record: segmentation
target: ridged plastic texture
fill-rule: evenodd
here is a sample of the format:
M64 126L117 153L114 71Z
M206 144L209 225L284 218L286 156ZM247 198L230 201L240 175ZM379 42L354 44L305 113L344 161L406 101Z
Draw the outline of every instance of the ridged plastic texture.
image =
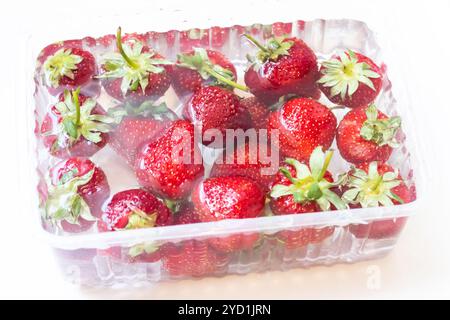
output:
M81 234L69 235L54 235L42 229L42 234L54 248L64 273L71 280L85 285L106 286L148 284L156 281L196 276L224 275L234 273L240 274L339 263L349 263L382 257L394 247L400 232L386 237L370 237L371 227L376 220L394 220L415 214L417 201L410 203L391 207L324 212L298 215L272 216L241 220L230 220L218 222L99 233L93 229ZM394 151L388 163L398 169L408 186L414 186L420 195L420 182L414 166L416 162L415 139L412 127L414 122L409 110L408 92L400 85L390 84L390 70L384 62L383 50L378 44L374 33L362 22L350 20L315 20L267 25L237 26L223 28L195 29L186 31L148 32L145 36L149 45L169 59L174 61L178 52L188 49L185 45L217 49L231 59L238 71L238 78L242 79L247 64L246 53L254 52L254 48L240 36L244 32L249 32L256 38L261 40L286 33L304 40L315 52L319 60L328 58L337 52L350 48L371 57L385 72L382 90L376 101L378 108L388 115L400 115L403 120L401 138L402 146ZM191 242L193 251L200 250L205 240L232 235L260 233L260 240L254 249L214 256L216 266L213 271L202 274L178 275L174 266L159 257L147 261L129 259L127 254L130 247L144 243L153 243L161 248L172 244L172 250L181 244ZM121 161L116 160L111 149L107 146L91 158L105 171L111 186L111 193L138 186L133 174ZM273 236L278 232L285 230L321 230L329 228L330 237L319 243L313 243L297 248L288 248ZM41 123L49 105L55 102L55 98L45 92L38 84L35 91L36 121ZM116 49L114 43L106 46L100 44L99 39L85 38L82 42L83 48L91 52L98 58L102 53ZM47 150L38 141L37 148L38 172L44 172L58 160L48 156ZM170 88L163 98L171 108L179 114L182 103ZM330 168L332 172L344 172L350 168L337 152ZM104 106L110 105L112 100L102 89L98 101ZM366 228L356 236L351 231L352 225L365 224ZM212 151L205 155L206 160L214 158L218 151ZM334 110L339 121L346 111ZM195 257L200 264L208 256ZM323 96L321 102L330 105Z

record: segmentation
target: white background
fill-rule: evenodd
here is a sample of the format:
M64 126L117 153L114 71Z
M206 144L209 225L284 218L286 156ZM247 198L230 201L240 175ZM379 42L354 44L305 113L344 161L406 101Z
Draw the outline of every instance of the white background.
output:
M450 44L449 29L450 1L324 1L222 1L215 4L211 1L114 1L38 1L28 2L16 0L0 6L0 111L0 298L165 298L184 299L207 298L251 298L255 299L298 298L450 298L450 211L449 207L450 107L447 96L450 92ZM366 21L382 37L389 38L398 55L409 65L404 75L410 88L417 122L416 130L423 143L421 151L427 161L420 165L427 181L423 206L409 222L395 250L384 259L351 265L343 265L239 276L230 276L222 278L164 283L145 289L107 290L81 288L63 282L49 248L36 236L29 201L31 187L26 183L30 165L26 151L29 129L27 122L33 106L26 105L26 69L30 64L27 46L29 36L46 37L53 33L64 34L64 26L75 24L80 15L114 15L141 12L139 19L148 19L148 29L156 28L164 30L170 27L161 12L173 12L173 16L182 17L198 26L206 26L211 23L218 24L222 21L245 24L256 22L285 21L316 18L352 18ZM80 25L79 36L104 31L93 17L88 25ZM132 30L133 20L117 17L117 23ZM370 277L374 272L380 275L379 287L370 285Z

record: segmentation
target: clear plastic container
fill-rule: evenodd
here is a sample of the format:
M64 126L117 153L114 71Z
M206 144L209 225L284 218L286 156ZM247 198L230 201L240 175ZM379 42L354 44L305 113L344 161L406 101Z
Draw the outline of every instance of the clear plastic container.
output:
M382 221L400 221L403 226L407 218L415 213L420 195L421 184L417 171L417 143L413 128L414 120L410 112L409 94L399 74L395 74L396 83L390 83L391 71L387 64L395 61L386 47L381 48L373 32L362 22L350 20L313 20L267 25L257 24L249 26L214 27L210 29L192 29L185 31L149 32L145 34L147 43L169 60L175 61L178 53L186 50L186 46L210 48L221 52L230 59L236 68L241 84L247 63L246 55L255 52L254 48L240 36L244 32L250 32L253 37L262 40L285 33L303 40L313 49L320 61L349 48L368 56L381 67L384 73L381 91L375 102L379 109L389 116L401 115L402 127L398 135L401 146L395 149L388 163L398 169L406 184L417 191L417 199L407 204L385 207L352 209L310 213L260 217L248 219L235 219L193 224L175 225L110 232L99 232L96 222L87 230L78 234L56 233L45 227L39 214L35 215L38 224L42 226L41 235L46 238L54 250L63 272L69 280L92 286L114 286L122 284L135 285L185 277L214 276L238 274L342 263L350 263L382 257L393 249L400 234L401 226L395 234L375 235L371 232L373 224ZM90 159L104 171L109 183L111 195L123 190L140 187L132 171L107 144L103 149L95 153ZM224 254L208 247L211 239L221 239L234 235L253 236L257 234L259 239L251 249L241 250ZM323 232L329 235L322 241L291 248L277 237L282 232L295 232L300 230L306 232ZM49 107L58 99L39 86L41 79L37 78L34 102L30 101L30 109L35 109L38 132ZM50 156L40 137L36 146L38 172L42 175L60 159ZM114 42L105 46L101 43L105 38L83 38L81 45L97 58L104 52L114 50ZM183 102L170 87L162 99L180 117ZM350 166L336 151L330 169L335 175L349 170ZM202 150L205 163L205 177L209 173L212 161L222 151L206 148ZM106 109L118 104L101 87L97 100ZM142 258L130 257L130 251L147 247L158 248L156 256L150 254ZM179 256L201 250L202 256L193 256L194 261ZM334 113L339 122L348 110L335 109ZM178 263L198 265L184 273ZM322 95L319 102L329 106L334 106ZM41 48L31 48L35 59ZM94 90L89 88L84 92L89 95L95 94ZM249 95L236 91L242 97ZM336 141L331 147L337 150Z

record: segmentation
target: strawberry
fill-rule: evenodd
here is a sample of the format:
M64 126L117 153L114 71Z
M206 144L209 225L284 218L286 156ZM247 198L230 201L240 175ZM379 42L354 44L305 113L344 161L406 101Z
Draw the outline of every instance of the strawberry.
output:
M50 112L45 115L41 128L41 133L44 144L52 155L61 158L67 158L72 156L81 157L87 157L91 156L104 147L108 139L107 132L111 129L110 125L114 120L106 115L104 109L93 99L80 94L80 87L72 92L66 90L59 98L59 102L52 107Z
M183 113L184 117L192 122L197 128L201 129L202 137L205 137L203 142L206 146L211 143L205 134L209 130L220 130L220 133L225 136L227 129L236 129L240 128L245 130L251 125L249 115L246 109L241 105L238 97L231 91L221 87L215 86L207 86L199 89L194 93L190 99L184 106Z
M375 161L368 163L364 163L352 168L345 176L346 182L344 186L346 190L343 194L342 198L353 208L361 208L398 205L411 202L415 200L415 196L413 190L407 187L397 170L386 164L379 164ZM356 237L361 238L380 239L394 237L400 233L406 222L407 217L400 217L402 218L379 220L374 221L367 225L363 224L350 226L350 230Z
M277 37L286 36L286 35L290 35L292 31L292 23L289 23L277 22L272 24L272 34Z
M113 34L109 34L102 36L98 38L97 39L98 44L102 45L104 47L108 47L114 43L116 42L116 36Z
M228 255L223 253L218 253L211 248L206 241L190 240L180 242L179 244L171 243L164 244L162 249L163 253L163 268L172 276L192 276L196 277L224 272L230 260Z
M162 253L163 267L171 276L200 276L218 272L225 269L229 261L228 255L216 252L209 246L207 241L193 240L188 240L177 243L165 243L161 249ZM202 222L199 218L198 212L194 207L192 203L186 201L181 203L178 211L175 215L174 224L189 224Z
M193 202L185 201L179 205L179 208L177 212L173 215L174 219L173 223L174 225L183 224L200 223L201 221L199 216L192 203Z
M185 120L178 120L173 122L156 140L144 143L136 157L135 172L138 180L141 185L164 198L177 199L182 199L189 195L194 184L203 177L204 169L199 148L194 142L194 128L192 124Z
M250 58L252 63L245 73L245 83L249 87L251 92L263 102L269 104L273 104L281 97L290 94L313 97L317 96L318 89L316 82L319 77L317 59L314 53L302 40L295 38L272 38L268 40L266 46L261 45L256 39L249 35L244 35L248 39L260 49L255 58Z
M108 230L113 231L128 229L134 229L161 226L165 225L171 213L170 211L163 202L150 193L142 189L130 189L115 194L106 206L102 216L102 218Z
M57 95L66 89L71 90L80 87L85 87L91 84L91 92L95 86L98 88L98 82L92 81L97 72L96 62L94 56L89 52L82 49L82 43L79 39L78 41L67 41L53 44L43 49L39 55L38 59L42 64L41 70L42 74L43 82L49 90L50 94Z
M106 199L109 197L110 190L108 182L104 172L91 161L85 158L70 158L60 162L50 169L47 181L47 187L43 218L65 231L74 233L84 231L91 227L92 225L101 214L101 207Z
M268 122L268 118L270 113L270 109L256 97L249 97L241 100L241 104L248 112L250 116L254 129L267 129Z
M382 71L371 59L359 53L349 50L337 56L333 57L331 60L323 62L320 71L323 75L318 82L321 90L328 98L331 102L351 108L366 106L373 102L380 92L382 84Z
M253 234L237 234L224 237L220 238L213 238L207 240L211 247L220 252L226 253L230 253L237 250L242 250L249 249L253 248L260 238L259 234L251 233ZM192 203L187 201L181 203L179 210L175 215L174 222L173 224L185 224L198 223L202 222L199 214Z
M264 146L267 151L264 151L269 161L266 161L266 157L262 158L263 153L260 149L262 145L260 141L258 144L246 142L235 147L233 153L231 153L224 151L222 155L217 158L221 160L221 164L216 160L211 170L210 177L225 176L244 176L252 179L259 184L262 190L266 193L268 192L278 170L279 156L277 153L272 155L269 143Z
M320 146L312 152L309 162L309 166L291 158L284 160L288 166L280 169L273 186L270 195L271 199L269 203L273 213L276 215L293 214L301 214L322 211L328 211L335 208L340 209L345 209L348 207L339 196L331 190L339 183L333 181L332 175L327 170L333 153L329 150L325 155ZM311 228L305 228L293 231L288 230L284 230L276 234L277 239L284 243L288 249L299 247L312 243L320 242L332 234L334 230L333 226L321 229Z
M210 28L211 38L211 46L214 48L221 49L226 43L229 38L230 30L230 28L226 27L219 27L215 26L217 27L212 27Z
M269 118L269 122L268 129L270 134L272 130L278 130L279 138L279 149L283 155L307 162L314 149L318 146L328 149L332 143L336 132L337 120L333 113L325 106L314 100L307 98L295 98L288 101L282 106L280 110L272 112Z
M393 147L398 147L399 143L395 139L396 134L401 125L401 121L400 117L394 117L390 118L377 109L375 105L371 105L367 107L360 107L352 110L345 115L338 127L336 138L338 148L342 157L349 162L357 164L358 163L376 161L384 162L388 160L393 150Z
M171 63L145 45L135 37L130 37L127 42L122 43L121 28L119 27L117 32L116 41L116 45L119 52L112 53L105 55L102 67L103 73L97 77L101 79L105 91L112 97L120 101L126 100L132 103L138 104L146 100L155 100L162 96L166 92L170 85L168 75L164 65L169 65Z
M192 201L201 221L203 222L216 221L226 219L236 219L253 218L259 216L263 210L265 202L265 197L258 184L252 180L246 177L234 176L229 176L225 177L215 177L206 179L196 186L192 194Z
M221 85L240 88L245 90L246 88L234 82L237 78L236 70L233 64L220 52L201 48L194 48L194 50L184 54L179 54L177 64L171 68L170 75L173 87L178 96L181 97L192 93L204 85Z
M110 145L118 155L122 157L131 167L134 167L137 152L139 148L144 142L149 141L155 137L167 126L170 121L175 119L176 115L163 104L155 107L150 101L146 101L139 106L135 107L126 102L123 106L113 108L109 113L113 114L119 123L110 136Z
M217 238L208 239L208 242L212 248L213 248L217 251L225 253L229 253L242 250L246 250L253 249L258 243L261 238L260 234L256 233L248 233L244 234L240 233L238 234L228 235L228 236Z
M186 52L190 51L196 47L205 47L209 46L209 29L202 29L194 28L189 30L181 31L179 34L180 52Z
M170 211L161 200L158 199L150 193L142 189L130 189L115 194L107 205L102 216L103 223L108 231L115 231L129 229L151 228L157 226L163 226L167 224L171 215ZM159 246L152 242L148 242L135 245L127 249L126 254L120 254L120 257L130 263L143 262L148 263L155 262L160 260L160 253ZM112 249L105 254L113 254L117 256L116 249Z

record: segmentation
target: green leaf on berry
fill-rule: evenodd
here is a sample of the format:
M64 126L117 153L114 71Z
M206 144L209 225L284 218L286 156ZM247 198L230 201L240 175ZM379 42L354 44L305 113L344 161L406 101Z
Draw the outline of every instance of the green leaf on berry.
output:
M128 216L128 222L126 226L125 225L125 229L136 229L154 227L156 223L157 215L156 213L147 214L147 213L136 207L131 207L131 212Z
M363 124L360 131L360 134L363 139L374 142L379 146L389 145L394 148L399 146L399 142L395 138L397 133L401 126L401 118L397 116L385 119L378 119L378 111L375 105L371 104L366 111L367 120Z
M81 176L74 176L78 173L73 171L68 175L64 175L55 185L51 182L49 177L47 177L48 193L48 197L45 203L45 207L44 218L57 224L63 221L73 224L77 224L80 217L88 221L95 221L96 217L93 217L87 204L84 200L78 193L78 188L88 183L92 179L95 169L93 169Z
M149 75L152 73L161 73L165 70L163 65L170 65L173 63L165 59L155 58L155 52L143 52L144 46L140 41L131 40L127 43L122 43L121 38L121 31L119 27L117 35L117 45L119 52L110 53L103 56L103 67L107 71L97 77L109 79L114 78L122 78L121 87L122 94L125 96L128 91L137 91L139 88L144 92L149 83Z
M286 41L286 37L275 37L271 38L267 41L265 46L259 43L255 38L248 34L243 35L260 50L257 53L255 58L249 56L248 60L253 63L253 67L255 70L259 70L260 66L268 60L275 61L281 56L289 55L289 49L293 46L294 42L292 41Z
M402 199L392 192L392 189L400 185L402 182L397 171L385 173L381 176L378 172L378 165L376 161L369 163L368 173L360 169L352 168L349 174L349 178L346 185L349 189L344 193L342 197L345 202L351 204L359 204L364 208L370 207L387 206L393 205L392 200L403 203Z
M181 67L188 68L197 71L204 80L209 80L212 78L214 79L215 85L220 85L232 88L236 88L244 91L248 91L248 88L235 82L236 80L232 71L228 69L224 68L219 65L212 63L208 56L207 51L203 48L194 48L194 54L179 54L178 59L179 63L177 65Z
M55 88L59 86L60 79L65 76L71 79L74 79L74 75L73 71L77 69L77 65L82 62L83 58L81 56L73 54L71 49L62 48L46 59L43 66L45 80L48 85Z
M380 78L380 75L372 70L368 63L360 62L354 52L350 50L344 52L339 55L339 59L335 58L322 63L323 67L324 67L322 71L323 75L317 82L331 88L331 96L340 95L341 99L345 99L347 95L350 97L356 92L359 86L359 83L363 83L373 90L375 91L375 88L371 79Z
M156 252L159 248L159 246L152 242L145 242L147 243L142 243L131 247L128 252L128 256L129 255L134 258L135 257L139 256L144 253L149 254Z
M323 211L329 210L332 204L339 210L348 209L347 204L336 194L329 189L336 186L344 180L343 177L333 184L324 178L333 153L329 151L325 154L319 145L310 156L309 167L295 159L289 158L284 161L295 168L295 175L292 175L288 168L280 168L280 172L292 183L289 185L278 184L273 186L269 196L276 199L282 197L292 195L295 202L299 203L315 201Z
M67 139L69 142L69 146L73 145L83 137L87 140L96 143L101 142L101 133L105 133L111 130L110 124L114 122L113 118L105 115L95 114L91 114L96 105L96 101L90 98L86 99L82 105L79 104L78 99L79 89L72 92L66 90L64 93L64 100L56 104L55 107L60 114L62 121L56 126L51 134L55 134L57 137L55 144L61 148L67 147Z

